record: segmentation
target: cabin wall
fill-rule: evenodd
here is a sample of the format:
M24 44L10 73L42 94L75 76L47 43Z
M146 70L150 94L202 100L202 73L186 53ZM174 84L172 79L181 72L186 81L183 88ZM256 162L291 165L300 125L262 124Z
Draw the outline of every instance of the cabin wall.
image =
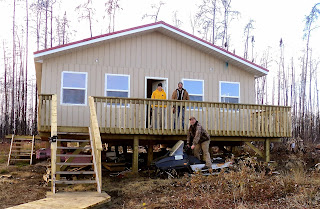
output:
M61 76L63 71L88 72L87 96L105 96L105 74L126 74L130 75L130 98L145 98L145 77L161 77L168 78L168 93L167 98L171 98L172 91L177 87L177 83L183 79L199 79L204 80L204 101L208 101L219 102L219 81L225 81L240 82L240 103L255 104L254 89L254 75L238 68L230 64L227 67L225 62L195 48L157 32L153 32L123 39L110 41L79 51L75 51L67 54L52 58L43 61L42 70L42 74L41 93L46 94L54 93L58 95L58 126L89 126L89 110L88 106L80 106L60 105L61 87Z

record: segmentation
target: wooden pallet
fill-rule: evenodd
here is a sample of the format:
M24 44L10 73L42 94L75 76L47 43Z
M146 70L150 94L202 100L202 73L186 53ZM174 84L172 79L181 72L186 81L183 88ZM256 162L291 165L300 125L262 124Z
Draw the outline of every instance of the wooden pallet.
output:
M26 136L12 135L11 138L11 142L7 165L8 166L12 163L19 161L29 161L31 166L32 162L32 158L34 153L34 149L35 137L33 136ZM29 141L31 143L29 148L25 149L26 147L22 145L26 145Z

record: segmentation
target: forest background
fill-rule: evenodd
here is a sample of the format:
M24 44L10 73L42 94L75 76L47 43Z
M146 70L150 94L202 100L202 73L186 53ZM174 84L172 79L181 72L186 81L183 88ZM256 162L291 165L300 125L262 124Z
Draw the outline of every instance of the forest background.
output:
M33 52L87 38L153 22L163 21L206 40L216 45L269 69L269 75L256 79L256 104L283 105L292 107L292 124L293 136L313 143L320 140L320 117L319 96L320 32L320 3L315 0L305 1L275 0L265 1L243 0L239 1L225 0L92 0L0 0L0 15L1 19L0 46L0 139L9 134L37 134L37 92L33 56Z

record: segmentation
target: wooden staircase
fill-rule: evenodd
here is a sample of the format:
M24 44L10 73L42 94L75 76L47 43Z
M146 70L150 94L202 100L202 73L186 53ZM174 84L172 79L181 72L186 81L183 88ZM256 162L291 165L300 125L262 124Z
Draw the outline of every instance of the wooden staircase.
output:
M30 162L30 166L32 163L32 159L34 152L34 144L35 140L34 136L26 136L12 135L10 149L8 157L7 167L8 166L12 163L15 163L20 161L25 162Z
M101 192L100 185L99 176L97 172L97 166L95 162L95 158L94 154L91 140L63 139L55 139L52 143L52 147L56 147L55 160L55 172L52 172L52 190L54 194L57 187L65 185L84 184L96 184L98 192Z
M89 97L90 119L90 125L88 129L90 140L66 139L59 139L58 135L57 116L57 95L52 95L50 118L51 128L51 170L52 192L56 194L56 187L61 185L71 184L69 185L78 184L96 184L98 193L101 193L102 182L101 159L102 146L98 122L93 97ZM72 143L78 143L78 146L68 146ZM80 159L87 159L88 161L84 162ZM84 168L89 168L91 169L84 170ZM72 150L71 154L68 150ZM80 180L77 178L82 177ZM65 179L61 177L66 177Z

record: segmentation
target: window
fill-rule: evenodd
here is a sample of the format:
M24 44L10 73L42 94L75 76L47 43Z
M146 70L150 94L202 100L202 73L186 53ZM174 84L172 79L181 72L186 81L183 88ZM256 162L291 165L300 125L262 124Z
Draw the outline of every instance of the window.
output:
M106 82L105 87L106 85L105 95L108 97L123 97L128 98L130 97L130 93L129 89L130 85L130 77L129 75L111 74L106 74Z
M184 88L188 91L189 95L191 101L204 101L204 81L202 80L188 79L184 79L182 80L183 84L183 88Z
M61 104L80 105L87 105L87 72L73 72L63 71L62 74L61 100Z
M240 83L238 82L229 82L221 81L219 82L220 86L220 102L229 103L240 103Z

